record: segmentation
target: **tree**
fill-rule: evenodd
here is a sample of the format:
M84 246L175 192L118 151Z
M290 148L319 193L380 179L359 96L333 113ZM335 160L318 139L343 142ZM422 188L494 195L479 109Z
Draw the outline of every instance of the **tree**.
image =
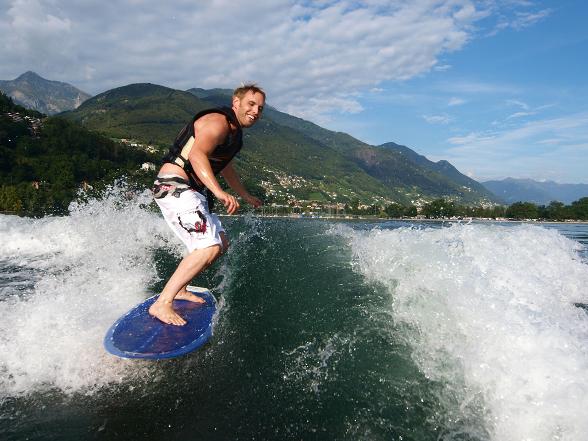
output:
M570 209L575 219L588 220L588 197L584 197L576 201L572 202Z
M22 201L19 197L16 187L12 186L0 186L0 211L5 212L14 212L19 213L22 209Z
M409 205L411 206L406 207L404 215L408 217L416 217L418 213L417 207L413 205Z
M570 209L561 202L557 201L551 201L549 205L545 207L539 207L539 213L541 218L552 220L562 220L567 219L571 217Z
M506 216L510 218L517 219L537 219L539 216L539 211L537 205L530 202L516 202L509 206L506 212Z
M399 204L393 203L385 207L385 212L388 217L393 218L398 218L403 216L405 212L405 208Z
M5 186L0 197L0 209L23 214L40 215L44 213L66 213L70 202L76 195L77 189L82 182L88 182L95 186L100 180L112 180L116 176L126 175L130 180L140 181L146 185L148 181L153 181L153 176L138 169L143 162L155 162L155 156L144 151L118 144L98 134L90 132L78 124L55 117L44 119L39 131L33 136L29 123L25 120L16 122L0 114L0 185ZM11 102L0 98L0 106L9 106ZM25 115L16 107L9 110ZM41 187L33 188L33 182L41 183Z
M446 201L443 199L437 199L429 203L424 206L422 212L427 218L440 218L453 216L456 212L456 208L453 202Z

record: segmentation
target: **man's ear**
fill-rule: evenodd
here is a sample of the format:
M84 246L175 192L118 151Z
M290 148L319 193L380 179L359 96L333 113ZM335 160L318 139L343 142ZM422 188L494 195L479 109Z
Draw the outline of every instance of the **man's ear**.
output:
M240 99L236 96L232 98L232 106L237 108L239 107Z

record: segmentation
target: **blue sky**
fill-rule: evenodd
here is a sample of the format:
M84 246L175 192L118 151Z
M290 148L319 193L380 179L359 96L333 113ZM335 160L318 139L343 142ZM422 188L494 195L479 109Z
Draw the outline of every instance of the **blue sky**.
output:
M464 173L480 181L509 177L553 180L564 183L588 183L588 117L586 63L588 5L581 1L485 0L373 0L351 1L258 0L250 3L231 0L120 0L115 2L64 0L0 0L0 79L12 79L30 69L49 79L64 81L92 94L136 82L149 82L180 89L221 87L232 88L244 81L256 81L268 91L269 105L373 144L395 142L409 147L433 160L447 159Z
M356 137L374 144L390 141L409 146L432 160L447 159L465 173L479 180L513 177L576 183L588 181L588 98L587 67L588 30L585 24L588 18L588 8L584 2L543 3L533 2L545 15L530 26L519 28L508 28L493 34L493 16L479 24L480 32L460 50L439 57L439 66L406 81L384 82L375 93L365 93L360 102L371 118L340 117L329 126L340 131L349 126Z

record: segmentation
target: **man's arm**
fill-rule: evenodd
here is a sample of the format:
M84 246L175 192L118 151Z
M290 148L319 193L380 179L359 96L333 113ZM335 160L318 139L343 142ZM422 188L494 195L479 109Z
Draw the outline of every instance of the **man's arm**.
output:
M226 207L228 214L234 214L240 206L236 198L223 190L214 175L209 159L209 155L213 152L217 145L222 143L228 134L229 129L224 116L219 114L209 114L201 118L194 123L194 129L197 135L189 155L189 160L195 173L201 181L215 196Z
M262 201L255 197L250 194L242 183L239 176L235 170L231 161L221 172L221 174L229 186L240 196L249 204L256 208L262 205Z

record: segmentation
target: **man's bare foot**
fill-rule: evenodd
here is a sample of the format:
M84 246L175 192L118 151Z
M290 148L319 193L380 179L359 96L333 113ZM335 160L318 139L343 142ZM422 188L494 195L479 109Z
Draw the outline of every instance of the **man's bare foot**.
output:
M191 301L191 302L200 303L205 303L204 299L186 290L181 290L175 297L175 299Z
M154 303L153 303L149 309L149 314L166 324L170 324L178 326L182 326L187 323L184 319L173 310L171 303L161 301L160 303L159 299Z

